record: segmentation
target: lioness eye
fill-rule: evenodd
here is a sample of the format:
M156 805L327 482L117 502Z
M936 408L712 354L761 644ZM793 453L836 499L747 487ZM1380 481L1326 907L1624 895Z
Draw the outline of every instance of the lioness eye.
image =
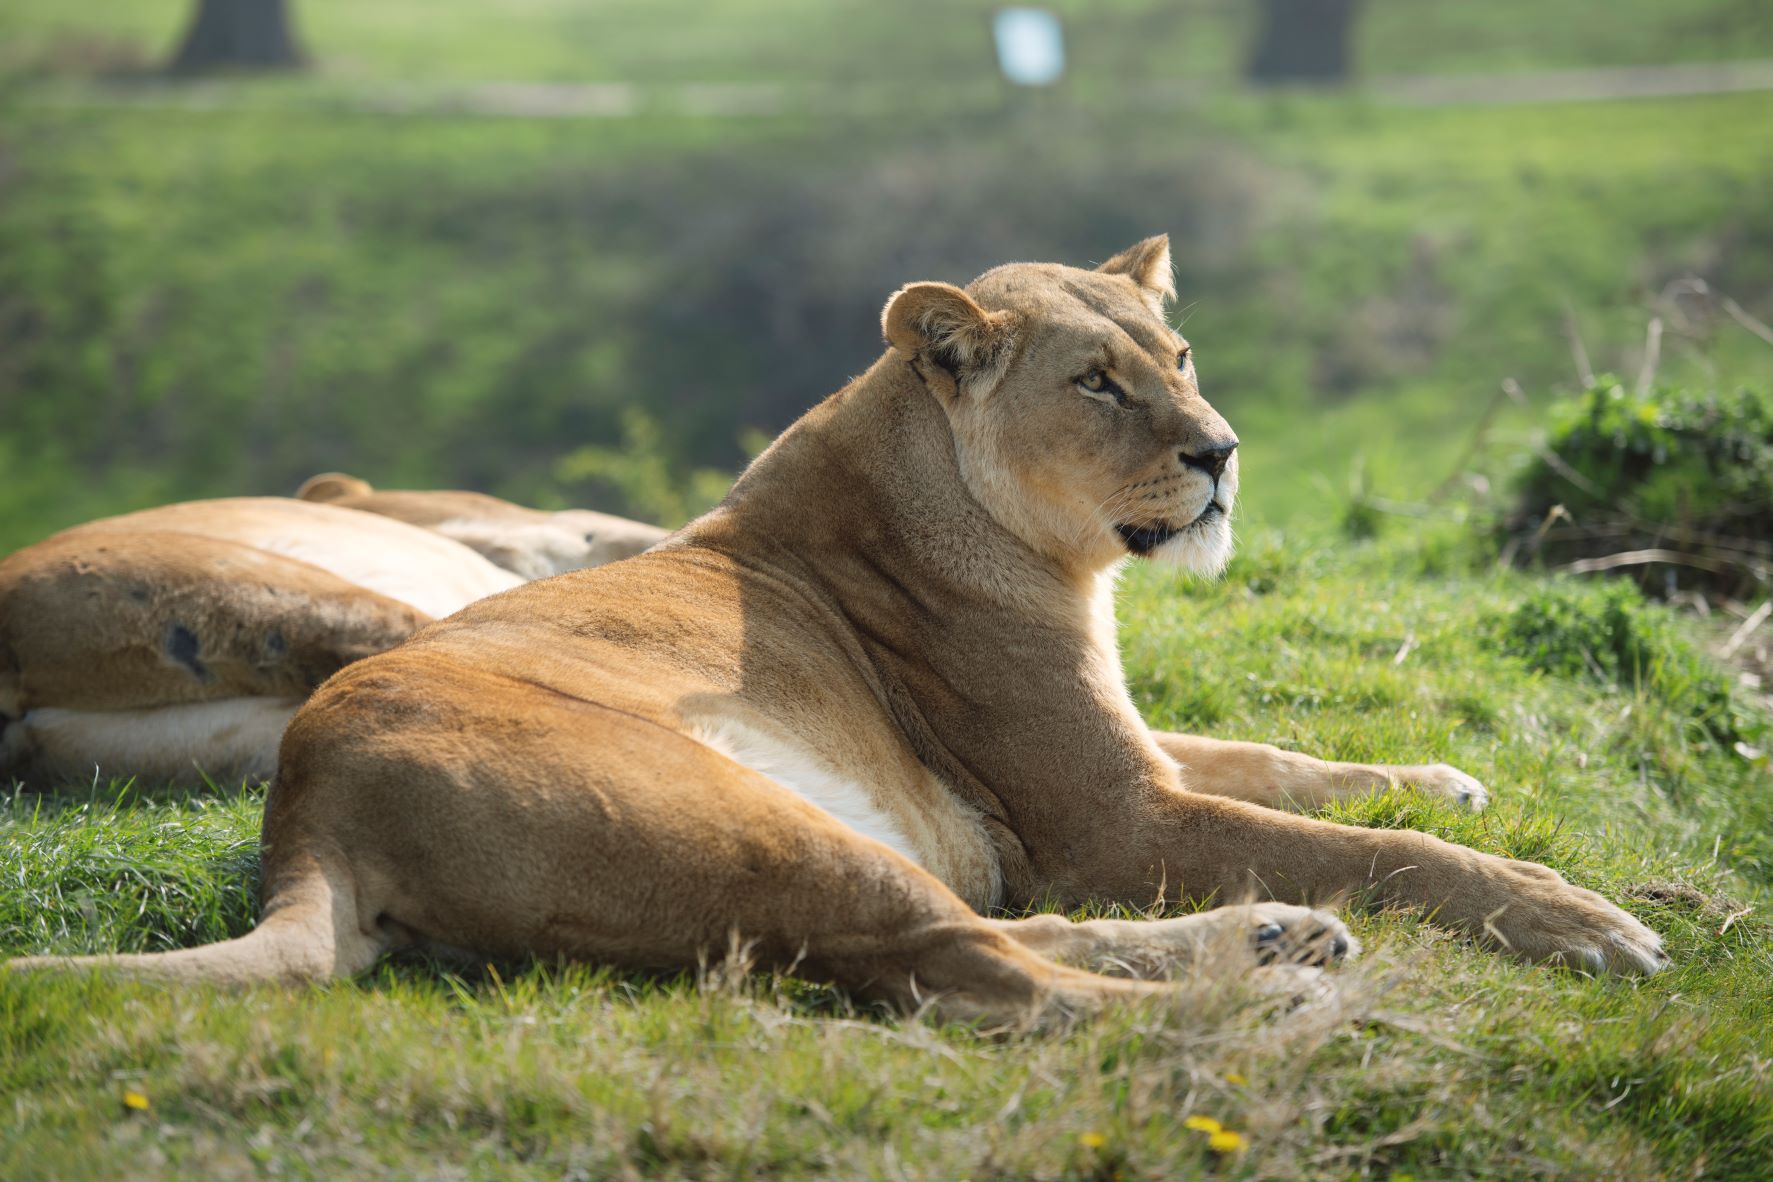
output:
M1082 378L1078 380L1078 384L1084 389L1093 393L1102 393L1108 390L1110 383L1106 373L1099 369L1092 369Z
M1191 347L1185 347L1178 353L1178 369L1186 369L1188 364L1191 353Z

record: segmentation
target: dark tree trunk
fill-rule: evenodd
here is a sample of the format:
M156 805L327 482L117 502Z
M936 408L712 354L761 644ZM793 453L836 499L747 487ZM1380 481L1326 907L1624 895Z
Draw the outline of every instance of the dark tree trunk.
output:
M1260 26L1247 71L1250 80L1261 83L1300 82L1334 82L1344 80L1350 72L1350 44L1361 0L1261 0Z
M292 32L285 0L200 0L188 32L169 67L174 73L198 73L216 69L271 69L299 67L306 59Z

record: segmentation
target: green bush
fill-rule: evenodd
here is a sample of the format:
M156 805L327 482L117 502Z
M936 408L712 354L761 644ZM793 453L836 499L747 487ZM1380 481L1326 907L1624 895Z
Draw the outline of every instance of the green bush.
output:
M664 431L656 419L637 407L623 413L623 437L620 447L584 446L564 455L554 465L554 477L566 488L586 491L585 503L619 505L622 511L675 529L718 503L733 482L733 474L702 467L686 471L672 459ZM769 441L751 432L745 439L747 449L756 455Z
M1679 650L1679 641L1669 635L1668 622L1646 610L1647 606L1635 589L1623 584L1583 584L1555 580L1529 594L1505 617L1504 638L1507 649L1536 669L1564 676L1590 675L1607 682L1636 680L1648 669L1660 665Z
M1773 511L1773 402L1747 389L1725 394L1653 389L1641 394L1629 392L1617 381L1602 382L1556 409L1549 447L1590 482L1590 488L1576 485L1541 459L1530 472L1526 491L1547 502L1556 495L1574 513L1624 508L1647 520L1674 520L1682 515L1712 519L1756 513L1764 523Z
M1549 562L1561 563L1602 554L1654 549L1678 552L1679 563L1629 564L1628 570L1680 566L1726 588L1768 582L1773 566L1773 402L1754 391L1704 392L1659 388L1636 394L1613 380L1603 380L1581 395L1555 406L1546 446L1523 473L1510 526L1531 552Z

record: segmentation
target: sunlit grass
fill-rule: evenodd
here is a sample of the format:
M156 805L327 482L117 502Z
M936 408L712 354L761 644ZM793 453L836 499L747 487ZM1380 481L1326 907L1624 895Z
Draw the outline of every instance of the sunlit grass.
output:
M1768 776L1685 726L1680 686L1539 674L1497 640L1500 621L1543 589L1519 575L1421 575L1406 544L1356 550L1255 537L1224 583L1185 590L1162 572L1135 570L1124 584L1125 645L1138 700L1152 722L1357 759L1448 759L1487 781L1495 805L1475 817L1405 794L1379 795L1327 811L1337 821L1417 828L1496 853L1540 860L1617 900L1665 935L1675 966L1649 981L1602 980L1506 962L1407 914L1359 914L1353 924L1369 953L1338 973L1335 998L1287 1012L1241 1002L1234 983L1204 978L1184 1006L1119 1012L1063 1032L1006 1041L855 1008L836 992L784 980L632 976L579 966L504 964L467 974L422 960L386 963L359 980L319 989L168 993L92 980L0 980L0 1176L65 1178L271 1171L318 1178L368 1172L431 1176L446 1161L476 1177L651 1176L1174 1178L1512 1175L1764 1177L1773 1160L1772 935L1762 906L1768 879L1754 841L1768 810ZM10 795L0 813L0 952L156 948L218 939L250 924L258 792L161 793L85 785L54 796Z
M16 1L0 17L0 78L7 80L0 263L17 344L0 362L0 550L86 517L190 495L283 490L308 472L372 457L383 484L470 483L524 498L565 497L552 462L582 444L615 441L620 409L657 405L677 445L740 427L736 308L694 304L712 334L664 351L628 314L685 299L691 281L749 264L763 221L708 240L741 198L822 215L844 231L816 242L900 232L868 195L911 180L914 229L948 237L857 249L947 260L1001 214L1016 252L1092 224L1176 232L1187 321L1211 396L1244 437L1246 498L1270 522L1330 520L1357 469L1381 492L1410 497L1442 481L1501 377L1520 378L1533 405L1570 373L1559 319L1572 305L1600 365L1630 368L1644 329L1646 286L1695 269L1746 300L1767 287L1768 96L1493 110L1406 111L1344 98L1239 98L1172 121L1117 118L1127 75L1191 77L1236 66L1224 19L1153 22L1154 4L1061 4L1073 39L1077 105L992 124L647 119L601 122L338 116L327 89L398 79L842 80L919 70L952 82L985 69L983 7L942 6L954 37L928 35L932 5L740 4L520 4L296 2L317 74L232 90L237 107L195 111L9 105L36 83L150 68L169 48L186 0ZM1583 593L1493 571L1466 536L1406 521L1348 553L1309 532L1253 531L1226 581L1199 587L1141 568L1124 581L1123 640L1136 699L1152 724L1366 761L1448 760L1486 781L1496 803L1481 817L1392 793L1327 810L1340 822L1416 828L1496 853L1539 860L1619 901L1666 937L1675 966L1648 982L1601 980L1509 963L1404 913L1355 917L1367 955L1338 973L1334 999L1278 1013L1207 977L1186 1002L1011 1041L858 1008L834 991L787 981L630 976L583 966L504 964L468 973L419 958L321 989L170 993L96 980L0 980L0 1179L229 1176L335 1177L1330 1178L1773 1176L1772 782L1719 734L1678 643L1614 680L1533 656L1519 623L1588 611ZM0 955L184 947L246 931L254 915L258 786L186 794L103 783L0 796ZM1408 5L1371 3L1363 67L1389 73L1767 54L1773 29L1738 3L1629 4L1602 21L1518 3ZM854 304L854 366L867 362L880 300L910 273L859 282L853 253L778 278ZM1672 337L1663 371L1682 381L1765 372L1764 346L1726 323L1704 347ZM654 359L707 348L707 404L679 404ZM1062 214L988 211L994 168ZM848 373L835 362L790 394L810 401ZM1533 412L1508 410L1496 438L1518 444ZM1194 207L1197 194L1250 215L1221 222ZM1409 39L1425 18L1446 34L1432 53Z

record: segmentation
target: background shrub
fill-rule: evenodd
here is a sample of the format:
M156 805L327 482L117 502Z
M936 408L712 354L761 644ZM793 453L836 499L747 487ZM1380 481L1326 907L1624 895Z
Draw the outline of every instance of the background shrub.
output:
M1704 392L1655 387L1634 393L1616 381L1606 380L1555 407L1547 443L1523 473L1510 523L1517 549L1555 565L1599 566L1581 560L1642 551L1664 551L1664 561L1633 561L1619 568L1638 574L1646 586L1667 591L1680 582L1745 593L1773 581L1773 402L1755 391Z

